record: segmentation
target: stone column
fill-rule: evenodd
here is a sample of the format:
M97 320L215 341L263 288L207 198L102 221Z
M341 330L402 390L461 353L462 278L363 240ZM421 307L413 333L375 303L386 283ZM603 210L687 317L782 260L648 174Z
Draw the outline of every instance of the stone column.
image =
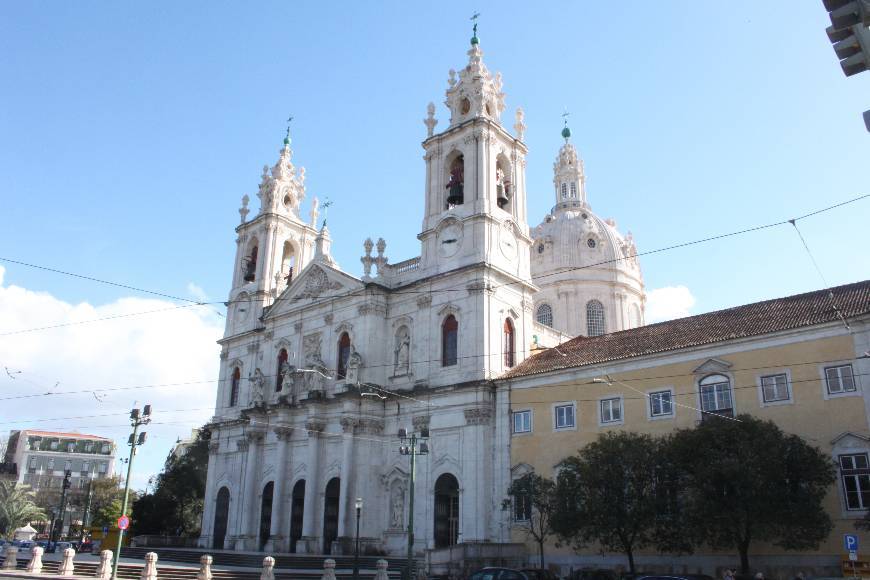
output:
M285 485L287 478L287 465L289 457L289 443L293 430L285 427L278 427L273 430L278 438L277 455L277 468L274 482L270 538L265 548L267 552L286 552L288 548L284 532L285 494Z
M237 442L239 450L247 452L244 484L242 491L243 504L242 511L242 520L236 550L251 550L256 549L256 534L253 528L258 519L258 507L255 502L259 495L256 488L257 480L257 452L259 445L263 438L263 433L252 431L245 434L245 439Z
M344 433L343 440L340 489L339 509L338 530L338 537L343 538L348 537L347 528L347 523L349 507L349 502L353 500L353 489L356 489L352 481L355 476L352 465L353 461L354 441L354 435L358 420L352 417L341 417L341 425Z
M475 132L477 164L476 171L476 201L482 201L486 199L486 184L488 172L488 159L487 150L488 134L483 131Z
M198 541L198 546L203 548L212 546L212 539L214 519L215 497L215 483L217 456L220 446L218 438L220 433L216 431L212 434L212 439L209 443L208 447L209 451L205 497L203 510L201 535Z
M306 425L308 437L308 455L306 463L306 477L304 503L302 538L298 545L299 551L303 553L315 553L319 551L318 540L318 516L321 512L318 505L320 484L319 480L320 460L320 433L324 427L324 423L316 420L309 420Z
M473 452L472 456L478 458L467 472L462 470L464 497L460 497L460 542L486 541L487 537L487 532L489 516L488 512L486 487L487 471L486 437L492 415L492 410L488 405L464 409L467 432L472 439Z

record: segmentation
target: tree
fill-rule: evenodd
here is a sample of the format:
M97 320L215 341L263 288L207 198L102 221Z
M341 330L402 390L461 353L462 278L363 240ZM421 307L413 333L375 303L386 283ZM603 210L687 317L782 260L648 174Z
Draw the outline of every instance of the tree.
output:
M133 505L133 516L135 532L141 534L198 535L202 513L208 464L208 445L210 434L202 428L195 440L181 457L168 457L164 470L157 478L154 492L141 497Z
M815 549L830 533L833 523L821 504L835 478L834 465L828 456L796 435L786 434L771 421L763 421L748 415L741 415L732 420L711 416L696 428L679 431L672 440L674 456L684 473L685 492L682 498L688 529L697 539L716 549L736 549L740 555L742 573L748 573L750 569L748 554L753 541L769 542L788 550Z
M512 482L509 493L514 499L515 514L523 518L517 522L524 527L528 536L535 540L539 547L540 567L545 569L544 552L544 545L546 541L554 532L551 524L555 503L555 485L552 480L533 473L529 473Z
M35 505L33 492L26 486L20 486L10 481L0 481L0 534L10 536L18 528L34 520L47 518L47 516L40 508Z
M667 441L636 433L604 433L595 441L582 448L577 454L562 460L556 486L556 503L552 518L552 526L562 540L567 541L578 551L590 543L598 542L603 551L621 551L627 556L630 572L635 573L634 552L652 544L663 550L673 548L672 536L663 532L666 527L673 528L674 520L672 506L674 474L668 461L664 461Z

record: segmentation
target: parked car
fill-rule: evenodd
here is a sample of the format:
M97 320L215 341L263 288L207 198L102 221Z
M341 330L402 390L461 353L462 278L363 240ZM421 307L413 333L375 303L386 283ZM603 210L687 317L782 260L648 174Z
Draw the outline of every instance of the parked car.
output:
M714 580L712 576L701 574L652 574L648 575L637 575L634 580Z
M553 574L550 570L546 569L530 568L520 570L531 580L558 580L557 576Z
M80 553L93 553L93 543L90 541L86 541L79 544L79 548L77 551Z
M59 541L58 543L57 541L55 546L56 550L62 553L65 549L74 547L72 543L64 541Z
M570 576L570 580L617 580L616 572L608 569L582 569L580 570L574 570Z
M495 567L487 567L473 573L469 578L469 580L534 580L521 571L515 569Z

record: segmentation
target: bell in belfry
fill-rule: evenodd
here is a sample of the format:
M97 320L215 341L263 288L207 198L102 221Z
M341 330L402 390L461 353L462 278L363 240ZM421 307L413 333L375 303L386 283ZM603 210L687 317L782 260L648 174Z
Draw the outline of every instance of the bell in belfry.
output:
M447 204L451 205L459 205L463 203L464 199L463 191L464 173L464 159L461 155L452 162L450 172L450 179L446 187L448 190Z

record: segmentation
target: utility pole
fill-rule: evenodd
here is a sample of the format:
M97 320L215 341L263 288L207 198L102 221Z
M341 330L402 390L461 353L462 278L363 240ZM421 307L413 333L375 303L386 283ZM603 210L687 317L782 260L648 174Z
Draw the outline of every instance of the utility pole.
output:
M86 535L86 527L90 525L90 514L92 498L92 486L93 480L89 478L87 493L86 502L82 518L80 545L84 543Z
M404 579L413 580L414 519L414 498L416 475L416 456L429 454L428 444L429 432L428 428L422 429L418 438L416 433L412 432L409 437L405 429L401 428L397 434L402 444L399 448L400 454L410 456L409 512L407 537L408 541L407 550L407 562Z
M150 404L144 406L142 412L137 408L132 409L130 415L131 424L133 430L128 440L128 444L131 448L127 466L127 474L126 476L122 508L120 516L126 515L128 505L130 480L137 447L143 445L147 436L146 432L138 433L139 427L148 424L151 420L152 408ZM121 547L123 542L124 530L119 528L118 538L111 579L117 580L117 571L120 558Z
M67 500L67 494L68 490L71 486L71 473L68 469L63 477L61 502L59 510L60 525L54 527L52 535L52 542L57 542L63 531L63 525L65 517Z

